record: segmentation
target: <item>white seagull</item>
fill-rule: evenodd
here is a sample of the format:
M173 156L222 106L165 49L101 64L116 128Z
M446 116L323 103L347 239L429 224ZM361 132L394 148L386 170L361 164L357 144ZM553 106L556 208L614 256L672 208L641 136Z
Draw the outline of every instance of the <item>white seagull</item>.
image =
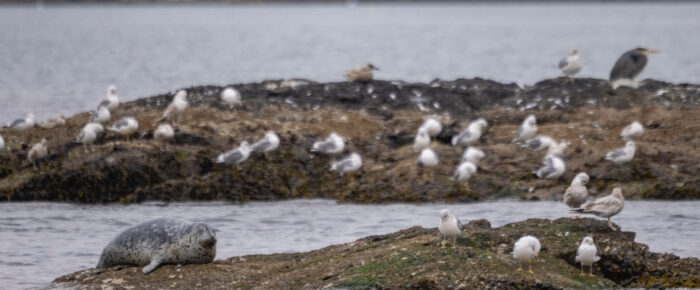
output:
M421 151L421 152L419 156L416 161L418 168L422 171L424 167L433 167L438 165L438 157L436 153L430 148L426 148Z
M243 141L239 147L218 155L216 161L218 163L226 163L235 165L247 160L251 152L250 147L247 141Z
M459 219L454 216L448 209L442 209L440 212L440 217L439 232L442 237L442 247L445 247L445 238L453 238L453 248L457 247L456 246L456 240L461 234L463 226Z
M317 141L313 143L311 150L313 152L319 152L327 154L336 154L340 153L344 150L345 142L341 136L333 132L326 139L322 141Z
M34 170L38 170L36 163L38 161L45 158L48 154L48 147L47 149L48 140L44 137L40 142L33 145L29 151L27 156L27 160L32 163Z
M221 92L220 96L222 101L229 105L229 107L233 107L236 105L240 105L242 104L240 92L234 88L228 87L227 87Z
M543 149L548 148L556 142L549 136L543 135L539 135L527 141L523 145L523 147L529 148L533 150L538 151Z
M36 125L33 114L29 113L26 117L22 119L18 119L10 123L9 127L15 130L21 131L29 129L35 126Z
M88 153L88 144L90 147L90 151L94 152L93 143L97 140L98 132L102 126L98 124L94 123L89 123L98 125L96 126L88 126L89 124L83 127L76 138L76 142L83 144L84 149L84 153Z
M113 110L117 108L118 107L120 103L119 99L117 95L117 91L116 86L112 85L108 87L106 99L101 102L98 106L98 110L100 106L101 107L105 107L109 110Z
M81 129L84 130L88 130L86 129L93 130L94 130L98 136L104 132L104 128L101 124L97 123L88 123Z
M605 157L606 160L609 160L617 164L623 164L631 161L634 157L636 149L636 145L634 141L627 141L624 147L613 150L607 153Z
M169 142L174 139L174 134L175 136L174 130L172 126L168 124L160 124L156 129L153 136L155 140L159 140L163 143L162 144L161 150L167 150L167 142Z
M139 128L139 124L135 118L131 117L124 117L110 127L109 130L116 132L126 137L127 143L130 139L130 135L134 133Z
M440 122L436 119L431 117L426 119L425 120L420 127L421 128L425 128L430 136L433 137L437 136L441 132L443 127L442 126Z
M184 90L180 90L176 92L176 93L168 107L164 110L163 117L157 122L160 122L168 120L173 122L173 124L177 124L180 116L188 106L187 96L187 92Z
M587 236L583 238L579 247L578 246L577 254L575 258L575 262L580 262L581 266L581 271L580 276L584 276L585 274L583 270L584 265L590 266L589 276L594 276L592 273L593 263L594 263L600 260L600 258L597 254L597 249L593 241L592 237Z
M566 58L561 59L558 65L558 67L562 72L565 76L573 79L574 75L581 71L582 67L580 61L579 56L576 49L572 49Z
M543 179L554 179L558 178L563 175L566 168L563 159L557 156L553 155L546 155L544 160L543 165L536 173L537 177Z
M38 126L43 129L51 129L65 125L65 119L62 113L59 116L42 121L38 123Z
M102 123L100 124L108 123L111 119L111 114L107 106L100 106L96 111L91 113L90 122L95 123Z
M571 183L571 184L566 190L563 197L563 200L566 205L573 209L579 209L586 200L588 196L588 192L586 186L590 178L587 173L582 172L577 174Z
M520 238L514 245L512 254L514 259L518 262L519 267L516 271L522 271L522 265L520 264L527 262L528 264L528 272L534 273L531 268L531 262L534 257L538 256L541 248L541 245L539 241L536 237L528 235Z
M2 136L0 134L0 151L5 149L6 146L4 140Z
M641 123L637 121L634 121L622 129L620 136L626 141L632 141L633 139L638 137L642 135L644 131L644 127Z
M471 162L467 161L468 162L463 162L459 164L454 174L453 179L460 182L468 181L471 177L477 170L477 166Z
M575 209L571 210L572 213L576 213L591 214L608 219L608 224L610 228L614 230L618 230L612 225L611 218L622 211L624 207L624 198L622 194L621 188L617 187L619 188L614 188L611 195L600 198L580 209Z
M529 114L522 123L518 131L516 138L513 139L512 143L519 142L525 142L535 137L538 129L537 126L536 116L533 114Z
M485 153L481 150L478 148L473 146L469 146L465 151L463 154L461 159L461 163L468 162L472 163L475 165L477 165L479 161L485 157Z
M251 152L264 153L267 159L267 153L275 150L278 148L280 141L279 136L273 131L268 131L263 138L255 142L251 147Z
M429 147L431 140L428 131L425 127L420 127L414 139L413 149L417 151L420 151L424 149Z
M331 171L337 171L342 177L346 173L352 172L357 170L361 168L362 164L362 160L361 156L357 153L353 152L347 157L339 161L332 164L330 168Z
M464 145L468 145L477 141L478 141L481 136L483 129L488 125L485 119L481 118L471 122L464 131L457 135L452 138L452 145L456 146L459 144Z

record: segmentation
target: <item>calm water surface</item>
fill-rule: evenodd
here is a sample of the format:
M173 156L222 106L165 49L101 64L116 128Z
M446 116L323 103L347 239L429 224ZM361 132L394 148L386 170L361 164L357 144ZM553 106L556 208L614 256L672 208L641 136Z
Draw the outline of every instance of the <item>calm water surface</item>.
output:
M304 5L291 7L279 5L123 6L48 6L44 8L0 6L0 123L5 123L33 112L41 119L61 113L72 114L94 108L103 96L109 84L115 83L123 100L130 100L193 85L239 83L266 79L299 77L323 81L339 81L347 69L369 61L380 67L377 78L428 81L436 78L451 79L477 76L510 82L530 83L559 75L555 65L571 48L578 48L584 65L581 75L606 78L613 64L622 52L638 46L661 49L664 53L653 56L642 77L678 82L700 83L700 20L700 3L660 4L649 3L529 4L430 4L403 5L362 5L353 9L340 5Z
M126 228L149 219L164 217L207 223L218 229L217 260L240 255L307 251L334 244L350 242L369 235L390 233L413 226L436 227L439 221L439 210L447 206L463 221L482 218L487 218L496 226L529 218L557 218L567 216L568 208L560 202L527 202L505 201L465 204L434 204L348 205L326 200L295 200L279 202L254 202L241 205L216 202L176 203L152 203L133 205L79 205L59 203L0 203L0 288L23 288L43 285L62 275L96 266L102 249L113 237ZM652 251L671 252L683 257L689 256L700 257L700 248L696 245L700 237L700 201L669 202L628 201L623 212L613 219L623 230L637 232L637 241L650 245Z

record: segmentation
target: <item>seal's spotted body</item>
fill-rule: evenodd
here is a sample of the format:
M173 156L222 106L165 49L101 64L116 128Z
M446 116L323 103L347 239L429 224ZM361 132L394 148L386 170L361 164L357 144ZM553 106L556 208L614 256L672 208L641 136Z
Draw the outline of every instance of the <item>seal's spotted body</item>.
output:
M137 225L126 230L113 239L104 249L96 268L105 268L117 265L135 265L139 266L148 265L142 269L143 274L148 274L162 264L201 264L213 262L216 252L216 238L214 230L204 223L191 223L165 218L153 220Z

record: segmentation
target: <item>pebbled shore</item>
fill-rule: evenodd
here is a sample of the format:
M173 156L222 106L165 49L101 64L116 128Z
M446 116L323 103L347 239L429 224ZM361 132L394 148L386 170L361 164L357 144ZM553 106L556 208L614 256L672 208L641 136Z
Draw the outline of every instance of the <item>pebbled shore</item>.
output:
M387 288L453 289L498 288L516 289L529 288L550 289L643 287L647 288L700 287L700 260L650 252L646 245L634 242L635 232L613 232L604 221L587 218L579 219L562 218L557 220L533 219L492 228L487 220L470 221L454 249L450 245L441 249L437 228L414 227L386 235L366 237L351 243L331 246L310 252L234 257L204 265L162 266L149 275L142 275L139 267L115 267L107 269L91 269L77 272L59 278L46 288L73 289L202 288L212 289L251 288L273 289L304 288L350 288L354 289ZM526 234L536 235L542 243L542 250L531 266L535 274L516 271L517 263L511 258L511 251L515 240ZM579 275L579 265L574 262L578 244L586 234L594 237L601 260L594 264L594 277Z
M577 79L572 83L563 78L546 80L524 88L477 78L425 83L409 83L398 81L376 81L369 83L318 83L306 80L269 81L232 85L242 93L244 106L230 109L219 102L218 96L223 87L203 86L188 88L190 107L183 116L174 142L162 153L151 132L173 94L163 94L122 104L112 115L112 120L133 114L142 126L129 144L111 132L97 143L95 153L83 154L82 146L73 142L89 115L85 112L68 118L66 126L50 130L34 129L23 132L1 131L11 150L0 152L0 201L41 200L92 203L115 202L127 203L148 200L275 200L305 197L364 203L448 201L474 201L508 197L523 199L559 199L575 174L585 170L592 177L588 188L595 195L608 194L613 187L621 186L627 199L700 199L700 115L700 86L645 80L639 89L621 88L613 91L606 80ZM510 143L522 119L530 113L537 114L539 133L571 141L566 158L567 172L556 182L538 180L531 175L541 164L543 153L530 151ZM450 180L463 150L449 145L451 137L477 116L489 121L488 131L477 145L488 154L466 188L457 186ZM354 180L343 178L328 170L331 158L310 153L308 149L314 140L324 137L333 130L346 137L348 151L357 151L363 156L364 167ZM429 115L439 116L445 128L434 146L441 162L431 180L418 174L411 145L417 126ZM281 138L280 148L268 156L255 155L237 167L215 164L211 161L219 153L234 147L241 141L259 139L267 130L275 130ZM633 120L640 120L647 129L637 144L637 154L630 164L619 166L601 159L608 150L622 146L624 142L619 137L619 130ZM49 156L39 171L33 171L25 158L30 145L47 136L51 137Z

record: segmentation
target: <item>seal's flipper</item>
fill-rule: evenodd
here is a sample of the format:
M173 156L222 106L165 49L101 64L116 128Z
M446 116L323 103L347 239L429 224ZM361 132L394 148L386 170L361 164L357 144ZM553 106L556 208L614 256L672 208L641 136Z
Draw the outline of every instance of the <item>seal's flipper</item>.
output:
M160 257L157 257L153 258L150 264L146 266L142 269L142 273L145 275L148 274L156 269L162 263L162 259Z

